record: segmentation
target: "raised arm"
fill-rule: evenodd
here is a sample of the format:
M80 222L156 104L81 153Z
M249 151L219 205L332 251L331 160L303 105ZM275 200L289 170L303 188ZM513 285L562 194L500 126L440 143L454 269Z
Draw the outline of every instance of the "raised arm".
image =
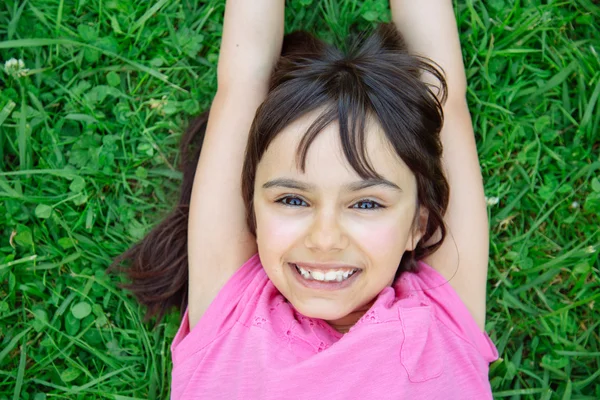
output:
M218 88L211 107L204 141L193 184L188 227L188 252L189 274L188 311L190 330L196 324L223 285L244 262L256 252L255 240L246 227L244 204L242 200L240 179L248 133L257 108L267 95L269 75L281 52L284 24L284 0L226 0L224 24L217 74Z
M448 279L474 317L480 328L484 328L485 318L486 288L489 242L489 230L483 186L471 118L466 101L466 80L457 27L451 0L391 0L392 17L395 24L405 39L410 50L415 53L429 58L438 63L445 71L448 85L448 99L444 106L444 125L440 135L444 150L443 163L450 186L450 199L448 209L444 218L448 229L448 235L440 248L425 260Z

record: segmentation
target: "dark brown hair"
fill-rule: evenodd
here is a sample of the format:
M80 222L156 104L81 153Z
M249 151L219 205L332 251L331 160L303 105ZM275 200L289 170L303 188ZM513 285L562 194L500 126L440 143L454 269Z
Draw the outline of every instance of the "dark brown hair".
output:
M416 176L418 204L430 212L423 236L413 251L404 253L396 277L405 271L416 271L418 260L434 252L447 236L443 218L449 200L449 186L443 173L441 161L442 148L439 136L443 121L442 105L446 95L446 83L440 70L429 60L409 54L405 44L393 24L381 24L371 36L357 36L346 54L305 32L293 32L284 38L281 56L271 76L268 95L257 111L250 130L241 179L242 194L245 201L248 228L255 235L256 229L253 202L256 168L269 145L284 128L307 113L319 109L320 113L303 137L297 150L297 165L304 171L308 149L318 134L331 122L338 121L343 152L353 169L363 178L380 178L366 156L365 129L369 116L378 122L395 151ZM148 309L147 317L154 315L162 316L171 305L185 309L187 298L187 229L188 207L195 170L206 125L206 115L194 121L183 137L181 149L184 176L179 204L175 210L139 243L118 258L112 266L129 259L133 265L125 270L132 283L126 285ZM422 73L430 73L439 83L437 93L421 79ZM439 229L442 238L432 244L427 244ZM191 143L201 144L190 150Z

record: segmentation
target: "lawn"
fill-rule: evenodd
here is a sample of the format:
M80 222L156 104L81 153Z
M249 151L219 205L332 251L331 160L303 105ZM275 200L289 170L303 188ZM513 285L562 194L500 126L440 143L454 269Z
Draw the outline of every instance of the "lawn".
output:
M0 9L0 399L167 399L171 366L169 345L177 329L179 314L175 311L158 324L143 321L144 311L118 284L122 279L105 272L112 259L144 236L175 204L182 175L177 169L179 139L189 119L209 106L216 87L216 65L222 26L224 1L158 0L3 0ZM491 235L487 329L502 357L490 366L490 380L497 399L600 399L600 179L600 60L600 5L594 0L551 1L529 0L462 0L455 4L469 85L468 94L488 200ZM386 0L293 0L286 9L286 30L306 28L335 43L343 39L353 23L359 30L389 19Z

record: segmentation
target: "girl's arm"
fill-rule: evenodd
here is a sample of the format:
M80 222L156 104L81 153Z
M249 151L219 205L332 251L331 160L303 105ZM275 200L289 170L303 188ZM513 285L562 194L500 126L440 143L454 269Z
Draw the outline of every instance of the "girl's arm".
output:
M445 72L448 85L448 99L444 106L444 124L441 133L443 148L443 163L450 186L450 201L444 219L448 229L448 235L439 249L424 260L445 276L464 302L483 331L485 322L486 290L489 241L489 230L482 178L471 119L466 100L466 80L457 27L451 0L391 0L392 17L397 28L404 37L409 48L413 53L430 58L441 66Z
M218 88L210 110L207 128L193 184L188 227L188 254L189 276L188 306L189 326L192 329L224 284L242 264L256 252L256 243L246 226L245 209L241 193L241 172L249 130L257 108L266 96L270 73L281 52L284 24L284 0L227 0L225 9L224 26L217 72Z

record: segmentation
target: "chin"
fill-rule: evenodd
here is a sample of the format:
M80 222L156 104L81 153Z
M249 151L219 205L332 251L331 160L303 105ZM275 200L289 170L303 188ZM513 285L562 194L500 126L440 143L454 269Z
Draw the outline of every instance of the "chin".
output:
M296 301L291 303L298 312L307 317L329 321L339 320L351 313L350 309L347 310L337 305L336 306L336 301L324 299L310 299L300 302Z

